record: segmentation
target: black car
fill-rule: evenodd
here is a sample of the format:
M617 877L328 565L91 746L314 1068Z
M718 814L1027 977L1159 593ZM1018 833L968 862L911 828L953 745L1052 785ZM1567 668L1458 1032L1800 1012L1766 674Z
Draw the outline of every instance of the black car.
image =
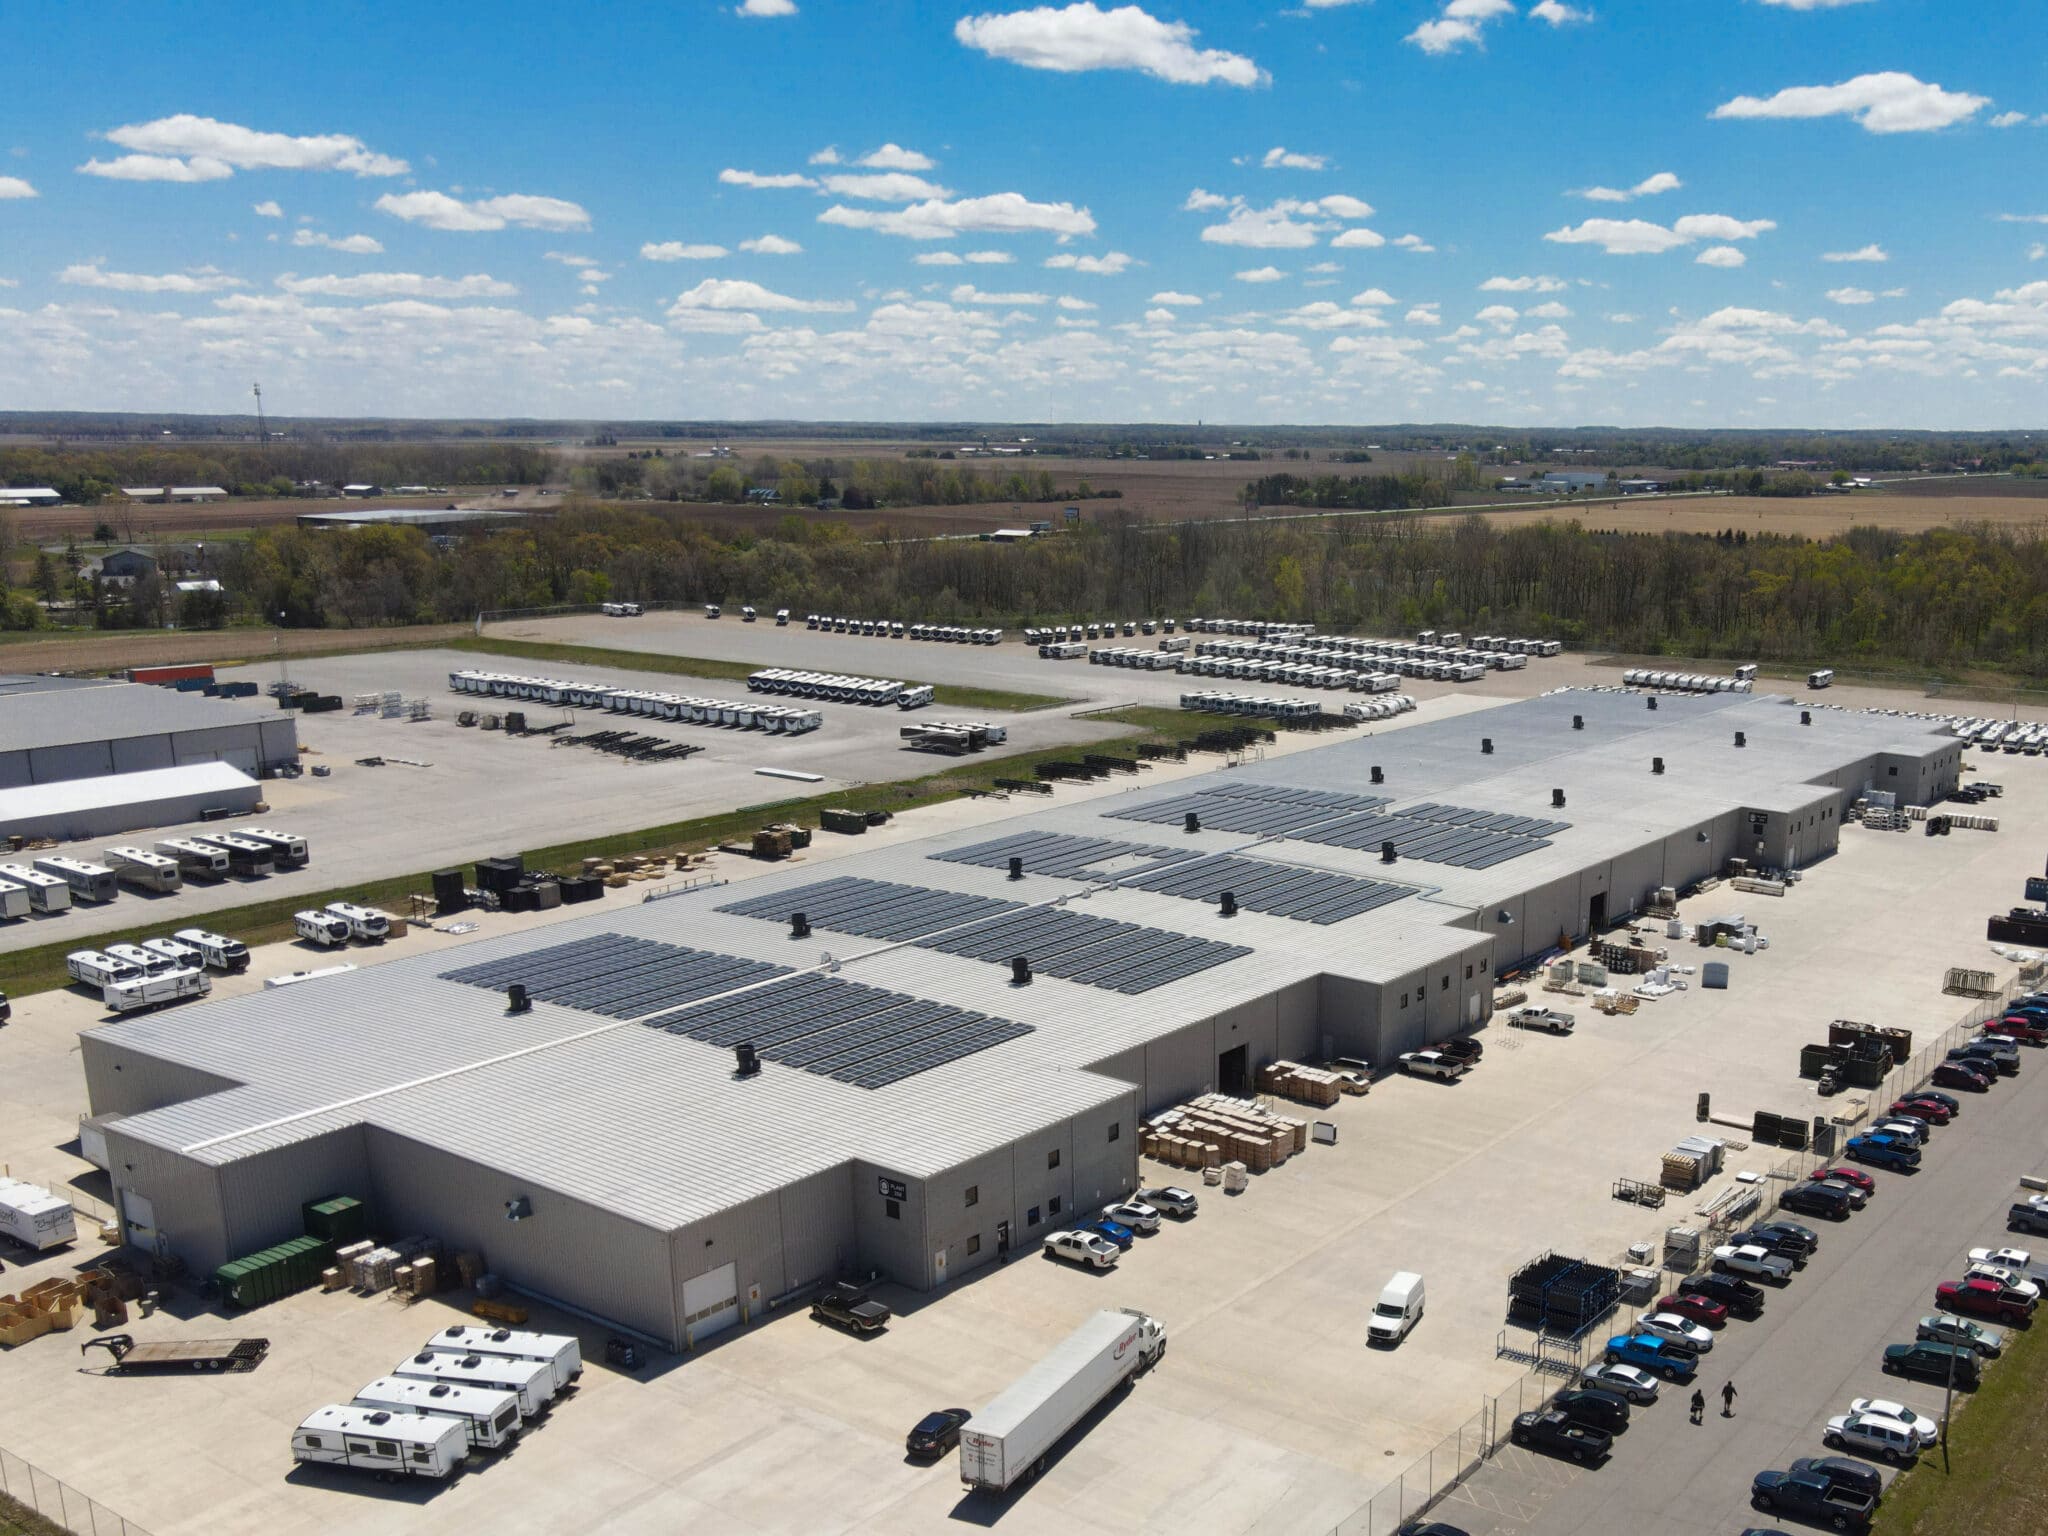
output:
M1775 1220L1761 1223L1751 1229L1756 1236L1750 1239L1773 1247L1773 1251L1790 1252L1795 1246L1799 1252L1809 1256L1817 1251L1820 1244L1819 1234L1811 1228L1795 1222Z
M1733 1317L1747 1320L1760 1317L1766 1296L1758 1286L1734 1276L1704 1272L1685 1279L1678 1288L1681 1293L1701 1295L1725 1305Z
M1469 1037L1460 1037L1441 1042L1434 1048L1456 1061L1470 1065L1480 1060L1484 1049L1483 1042Z
M1551 1399L1550 1407L1563 1412L1573 1422L1614 1434L1627 1430L1630 1419L1630 1404L1618 1394L1596 1389L1567 1389L1559 1392Z
M1852 1213L1852 1204L1847 1195L1815 1184L1804 1184L1791 1187L1782 1193L1779 1200L1780 1207L1800 1214L1817 1216L1834 1221L1846 1221Z
M935 1459L957 1445L961 1428L971 1417L970 1411L963 1408L950 1408L929 1413L913 1427L906 1438L906 1448L909 1455L921 1459Z
M1954 1048L1947 1053L1947 1060L1968 1065L1975 1063L1994 1068L2000 1075L2011 1076L2018 1075L2019 1063L2016 1051L2001 1047L1991 1042L1979 1041Z
M1860 1461L1837 1456L1822 1456L1794 1460L1789 1469L1796 1473L1817 1473L1827 1476L1833 1484L1876 1497L1881 1493L1883 1482L1881 1474L1874 1468Z
M1757 1228L1737 1234L1733 1241L1738 1244L1760 1246L1771 1252L1790 1259L1796 1267L1803 1267L1812 1251L1797 1238L1789 1234L1773 1233L1764 1228Z

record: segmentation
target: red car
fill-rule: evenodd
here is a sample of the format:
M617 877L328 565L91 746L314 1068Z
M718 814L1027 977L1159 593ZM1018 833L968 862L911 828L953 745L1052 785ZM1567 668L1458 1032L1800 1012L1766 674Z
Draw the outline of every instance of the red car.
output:
M1809 1176L1812 1181L1817 1182L1833 1180L1844 1182L1869 1194L1874 1193L1876 1187L1874 1179L1861 1171L1845 1167L1818 1168Z
M1890 1110L1892 1114L1917 1118L1938 1126L1946 1126L1952 1118L1951 1112L1944 1105L1928 1100L1913 1098L1903 1098L1894 1102Z
M2021 1324L2029 1319L2034 1307L2033 1300L1987 1277L1938 1283L1936 1294L1937 1307L1967 1316L1985 1317L2007 1325Z
M1702 1295L1681 1293L1664 1296L1656 1304L1654 1310L1674 1313L1710 1328L1724 1327L1729 1315L1728 1307Z
M1985 1033L2004 1035L2036 1045L2048 1044L2048 1022L2036 1016L2026 1015L2013 1015L1999 1020L1986 1022L1983 1027Z

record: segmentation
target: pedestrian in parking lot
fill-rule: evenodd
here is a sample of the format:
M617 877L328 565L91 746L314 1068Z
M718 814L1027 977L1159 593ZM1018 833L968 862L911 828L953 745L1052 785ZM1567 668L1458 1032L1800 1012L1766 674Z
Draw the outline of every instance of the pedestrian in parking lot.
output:
M1691 1412L1691 1422L1696 1425L1703 1423L1703 1416L1706 1406L1706 1400L1702 1390L1696 1388L1692 1395L1690 1404Z
M1724 1406L1722 1417L1733 1417L1733 1404L1738 1394L1732 1380L1724 1385L1721 1394Z

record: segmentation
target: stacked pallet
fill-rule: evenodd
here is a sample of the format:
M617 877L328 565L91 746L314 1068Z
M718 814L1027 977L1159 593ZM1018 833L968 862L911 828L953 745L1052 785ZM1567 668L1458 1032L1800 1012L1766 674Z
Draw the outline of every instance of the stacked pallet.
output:
M1308 1067L1298 1063L1283 1060L1271 1063L1261 1069L1258 1078L1259 1092L1322 1107L1334 1106L1345 1085L1337 1074Z

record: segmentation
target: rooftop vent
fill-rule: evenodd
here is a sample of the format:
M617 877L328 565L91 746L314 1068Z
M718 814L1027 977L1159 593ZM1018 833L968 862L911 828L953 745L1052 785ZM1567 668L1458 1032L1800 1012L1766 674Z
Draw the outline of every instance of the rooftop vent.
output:
M748 1078L759 1074L762 1067L754 1044L742 1042L734 1045L736 1061L734 1076L742 1078Z
M1010 880L1022 880L1024 876L1024 861L1022 856L1011 856L1008 861L1009 875Z
M1740 731L1734 732L1734 745L1737 749L1746 747L1746 736L1744 732Z
M1012 958L1013 985L1029 985L1033 979L1028 957L1020 955Z
M1582 730L1585 728L1583 715L1574 714L1573 719L1573 730Z
M1802 726L1810 726L1812 723L1812 715L1810 710L1802 710L1801 715L1800 722Z
M791 938L800 939L810 936L811 929L806 913L802 911L793 911L790 916Z
M531 1003L526 985L514 982L507 988L508 1002L508 1012L514 1014L523 1014L531 1011Z
M1658 698L1654 695L1649 695L1646 700L1647 708L1652 711L1658 710Z
M1565 791L1561 788L1552 788L1552 807L1561 809L1566 803Z
M1660 756L1653 757L1651 770L1653 774L1660 775L1665 772L1665 766L1664 759Z
M1392 864L1398 860L1394 841L1388 840L1381 843L1381 859L1383 863Z
M1220 915L1224 917L1234 917L1237 913L1237 904L1233 890L1225 890L1220 893Z
M1192 834L1201 831L1200 817L1196 812L1191 811L1184 814L1184 829L1186 833Z
M1370 774L1370 782L1377 785L1385 783L1384 772L1381 766L1376 765L1371 767Z
M1481 742L1481 750L1483 755L1491 755L1494 749L1492 737L1484 737Z

